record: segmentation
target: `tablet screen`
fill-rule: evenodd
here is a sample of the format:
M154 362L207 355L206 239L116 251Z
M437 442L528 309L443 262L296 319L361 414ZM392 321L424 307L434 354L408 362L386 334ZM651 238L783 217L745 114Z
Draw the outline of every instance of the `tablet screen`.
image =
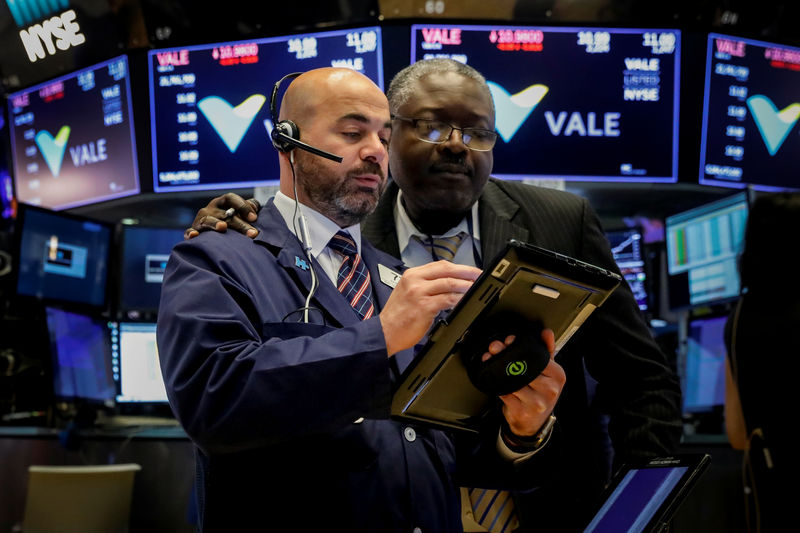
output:
M646 533L658 531L658 527L668 521L700 473L707 465L709 458L705 455L673 458L655 459L640 467L627 468L616 475L601 507L583 533Z

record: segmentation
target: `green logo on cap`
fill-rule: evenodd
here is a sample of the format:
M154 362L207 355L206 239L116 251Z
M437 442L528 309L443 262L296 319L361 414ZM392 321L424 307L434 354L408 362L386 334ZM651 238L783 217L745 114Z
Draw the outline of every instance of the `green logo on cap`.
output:
M506 368L506 374L510 376L519 376L524 374L527 370L527 363L524 361L515 361L508 364Z

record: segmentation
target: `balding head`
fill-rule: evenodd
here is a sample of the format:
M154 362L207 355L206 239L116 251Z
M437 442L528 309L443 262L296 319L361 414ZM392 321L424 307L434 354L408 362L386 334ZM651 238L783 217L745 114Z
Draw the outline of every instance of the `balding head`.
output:
M301 142L342 157L342 164L336 163L296 148L280 155L280 191L290 197L296 196L300 202L313 208L343 227L357 223L373 210L385 185L388 172L388 143L391 132L391 124L388 102L382 91L369 78L350 69L336 68L322 68L307 72L294 79L285 92L279 115L279 120L291 120L298 126Z
M378 86L367 77L353 70L345 68L326 67L312 70L304 73L294 79L286 90L280 109L279 120L291 120L301 128L326 108L333 100L354 99L372 101L374 105L379 106L385 104L388 108L388 102L385 96Z

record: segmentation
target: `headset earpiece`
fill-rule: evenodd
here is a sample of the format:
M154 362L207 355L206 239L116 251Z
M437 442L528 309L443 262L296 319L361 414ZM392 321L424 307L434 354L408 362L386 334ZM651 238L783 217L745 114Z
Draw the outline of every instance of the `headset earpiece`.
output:
M299 141L300 135L299 128L292 120L284 120L274 124L271 134L271 137L273 145L278 151L286 153L292 150L295 146L285 139L285 136Z
M280 85L284 80L296 78L302 74L302 72L294 72L286 75L276 82L271 93L270 104L270 111L273 127L270 137L273 145L279 152L288 153L296 147L321 157L337 162L341 163L343 159L342 157L314 147L300 141L300 131L298 126L291 120L278 121L277 103L278 101L277 96Z

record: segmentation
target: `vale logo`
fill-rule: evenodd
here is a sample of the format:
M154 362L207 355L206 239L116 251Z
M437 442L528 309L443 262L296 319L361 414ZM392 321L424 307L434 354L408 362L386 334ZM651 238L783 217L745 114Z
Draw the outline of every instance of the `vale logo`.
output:
M549 91L547 86L540 84L532 85L512 96L504 88L495 82L487 81L496 109L496 130L507 144L510 141L530 114Z
M774 156L780 148L791 130L800 117L800 103L794 103L779 111L771 99L763 95L754 95L747 99L747 104L763 139L770 155Z
M54 177L58 177L61 168L67 145L71 129L66 125L61 127L55 138L46 130L42 130L37 133L34 140L44 158Z
M223 98L216 96L211 96L201 99L197 105L200 110L231 152L235 152L258 112L266 101L266 97L260 94L253 94L235 107Z

